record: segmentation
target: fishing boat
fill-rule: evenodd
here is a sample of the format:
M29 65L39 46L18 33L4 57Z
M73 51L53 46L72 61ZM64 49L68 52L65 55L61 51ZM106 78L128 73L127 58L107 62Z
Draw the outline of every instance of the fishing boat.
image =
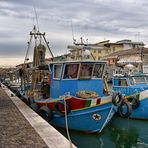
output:
M33 62L33 67L29 68L29 71L32 71L31 88L26 91L24 88L22 95L25 96L26 100L32 109L33 109L47 121L53 125L61 127L90 133L97 132L101 132L103 129L109 122L117 111L118 107L122 100L121 95L118 93L110 94L106 89L106 83L104 78L104 74L106 62L102 61L91 61L87 60L75 61L68 61L50 62L49 64L45 64L45 51L48 46L44 46L41 42L42 34L38 32L32 33L36 40L39 35L40 41L38 45L37 43L34 49ZM25 86L29 86L29 84L25 83ZM25 68L23 71L26 72Z
M114 76L113 85L113 89L114 91L118 91L124 96L124 100L128 101L131 105L132 106L132 110L130 114L126 112L125 114L124 112L124 108L120 107L120 115L123 117L127 117L137 119L148 119L148 76L143 74L135 74L131 75L118 75Z

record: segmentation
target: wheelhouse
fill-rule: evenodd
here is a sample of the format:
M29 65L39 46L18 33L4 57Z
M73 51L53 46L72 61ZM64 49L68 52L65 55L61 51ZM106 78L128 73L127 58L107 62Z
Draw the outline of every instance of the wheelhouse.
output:
M128 77L115 77L114 80L114 86L118 86L121 87L119 86L123 87L124 86L125 87L129 86L144 85L144 84L148 85L148 76L130 76Z
M50 97L55 98L64 94L68 92L72 95L77 95L75 94L79 91L94 91L100 95L98 96L102 96L104 95L103 90L104 86L103 79L105 68L106 62L85 61L72 61L70 62L66 61L68 62L59 63L57 62L50 64L50 68L51 72L50 76L51 80L50 91Z
M129 76L125 77L127 76L114 77L113 86L113 90L115 91L119 91L123 94L130 95L134 93L137 93L142 91L148 89L148 77L144 75L136 76L132 75L134 76Z

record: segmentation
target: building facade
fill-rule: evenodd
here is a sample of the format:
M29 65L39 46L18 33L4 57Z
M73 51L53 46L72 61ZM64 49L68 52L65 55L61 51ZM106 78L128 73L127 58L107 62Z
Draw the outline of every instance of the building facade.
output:
M130 40L124 40L118 41L114 43L110 43L110 42L111 41L108 40L104 41L92 44L82 44L84 43L77 44L70 46L69 44L68 48L70 52L70 56L71 60L81 60L85 58L95 60L99 60L108 55L112 53L129 49L136 48L140 48L144 47L144 43L142 42L133 42ZM113 60L112 58L110 62L114 62L114 58Z

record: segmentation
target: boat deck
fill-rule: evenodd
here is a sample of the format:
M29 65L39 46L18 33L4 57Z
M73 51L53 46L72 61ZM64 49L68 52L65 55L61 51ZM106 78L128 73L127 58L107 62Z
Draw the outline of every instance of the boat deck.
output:
M70 144L68 140L37 114L32 110L23 102L17 97L8 89L3 84L0 88L0 147L3 148L11 147L12 148L21 147L30 148L28 147L42 148L46 148L50 147L55 148L55 147L62 148L70 148ZM74 144L73 147L75 147Z

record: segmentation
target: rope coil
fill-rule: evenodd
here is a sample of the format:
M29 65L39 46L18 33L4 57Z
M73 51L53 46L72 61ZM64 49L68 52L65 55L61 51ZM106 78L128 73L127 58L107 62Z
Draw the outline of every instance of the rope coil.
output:
M77 97L84 98L96 98L100 96L95 92L93 91L79 91L78 93L77 91L77 95L76 93Z

